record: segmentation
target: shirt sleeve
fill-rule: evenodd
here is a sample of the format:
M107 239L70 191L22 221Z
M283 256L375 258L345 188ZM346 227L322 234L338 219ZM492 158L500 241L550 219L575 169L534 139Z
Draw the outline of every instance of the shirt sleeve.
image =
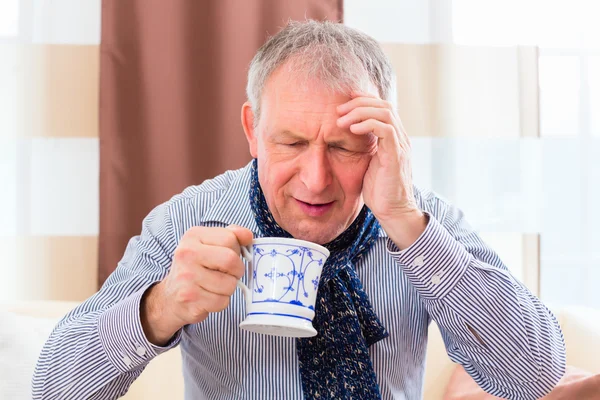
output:
M110 275L100 291L67 314L56 326L43 348L35 369L32 384L33 399L116 399L125 394L129 387L153 358L179 343L181 331L176 334L166 347L158 347L148 341L143 331L140 316L140 302L145 291L152 285L166 277L172 261L172 255L176 246L168 205L166 202L152 211L144 220L141 234L131 239L123 257L114 273Z
M462 365L483 390L495 396L513 399L536 399L548 393L564 374L566 358L564 341L560 327L555 317L547 307L522 284L514 278L493 250L486 245L465 221L461 211L438 200L434 210L441 210L439 220L429 213L429 223L424 232L411 247L401 250L389 239L388 250L416 288L429 314L438 323L450 360Z

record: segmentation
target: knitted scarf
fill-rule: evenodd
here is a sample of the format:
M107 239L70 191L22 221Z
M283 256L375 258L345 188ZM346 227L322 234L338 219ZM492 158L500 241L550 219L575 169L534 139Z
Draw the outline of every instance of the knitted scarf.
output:
M365 205L357 218L346 230L330 243L324 245L331 253L324 266L318 288L313 325L318 333L315 337L297 339L297 353L299 360L303 391L306 399L381 399L379 387L370 357L368 347L382 339L387 338L388 334L376 315L364 290L354 267L359 259L369 251L378 236L379 224L369 209ZM292 237L289 233L282 229L275 221L268 207L258 180L257 161L255 158L252 164L252 178L250 192L251 206L257 223L262 235L268 237Z

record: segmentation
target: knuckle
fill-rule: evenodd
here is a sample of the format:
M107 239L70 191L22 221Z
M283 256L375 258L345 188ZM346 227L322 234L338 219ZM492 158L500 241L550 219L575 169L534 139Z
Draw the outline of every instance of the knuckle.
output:
M180 260L182 257L183 248L184 247L180 246L176 248L173 255L174 260Z
M189 313L192 320L197 320L203 317L207 311L205 308L199 305L194 305L189 308Z
M245 264L242 262L240 262L231 272L231 273L235 279L236 285L238 279L241 279L245 272Z
M239 246L238 240L236 235L232 230L224 228L226 233L224 236L224 245L232 249L234 249Z
M186 288L179 290L175 295L175 300L177 303L184 304L190 303L195 301L198 299L198 295L196 291L195 291L191 288Z
M226 292L230 295L232 295L236 289L238 280L236 277L230 275L224 274L222 285Z
M241 261L239 256L236 252L229 248L225 248L223 254L223 261L228 270L234 269L239 262Z
M210 312L219 312L227 308L229 304L229 296L218 295L213 293L207 293L205 301L205 305L200 309Z
M218 311L222 311L226 309L229 306L230 298L229 296L219 296L215 301L215 309Z
M392 120L394 115L392 110L388 108L386 108L384 112L385 113L385 117L387 121L391 121Z
M194 226L190 228L185 232L184 237L195 237L199 236L203 232L205 228L201 226Z
M178 282L182 282L182 283L194 281L196 274L192 270L185 268L183 268L183 269L177 272L176 279Z
M186 261L191 257L192 249L188 248L184 246L180 246L175 250L174 255L175 260L182 262Z

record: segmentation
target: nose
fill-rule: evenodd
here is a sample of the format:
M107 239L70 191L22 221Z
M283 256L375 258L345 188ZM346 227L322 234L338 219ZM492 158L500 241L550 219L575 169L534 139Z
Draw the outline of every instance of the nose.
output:
M332 169L326 149L320 147L316 147L308 150L301 161L300 172L300 179L305 186L311 193L316 194L322 193L332 182Z

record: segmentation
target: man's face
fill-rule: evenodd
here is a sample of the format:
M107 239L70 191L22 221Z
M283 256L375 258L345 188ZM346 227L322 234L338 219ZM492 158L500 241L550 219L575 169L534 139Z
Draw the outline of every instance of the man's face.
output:
M333 240L353 222L363 205L361 193L363 178L377 147L375 135L356 135L345 129L340 129L336 123L340 116L335 107L350 100L348 96L330 91L318 81L302 85L290 75L285 65L274 72L269 79L262 95L260 122L252 134L247 134L252 156L258 159L258 176L269 208L278 224L296 238L323 244Z

